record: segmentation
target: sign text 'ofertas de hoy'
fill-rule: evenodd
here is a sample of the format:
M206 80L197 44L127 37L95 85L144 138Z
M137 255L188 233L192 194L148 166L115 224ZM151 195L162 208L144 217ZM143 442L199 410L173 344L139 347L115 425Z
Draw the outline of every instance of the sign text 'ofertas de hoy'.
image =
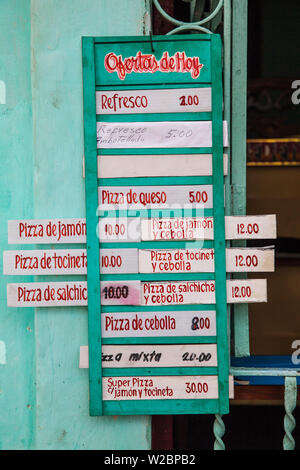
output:
M12 220L8 222L8 241L12 244L83 244L78 248L10 250L3 253L3 272L7 275L87 275L87 280L11 283L7 284L7 300L10 307L44 307L87 306L89 319L89 345L80 347L80 367L88 367L90 379L90 415L125 414L227 413L229 400L233 395L233 378L229 376L228 359L227 304L242 302L265 302L267 298L266 279L226 279L226 272L270 272L274 270L274 250L270 248L225 248L225 240L267 239L276 238L276 216L224 216L224 194L226 189L228 132L223 116L221 53L220 37L212 34L153 38L152 45L147 38L83 38L84 131L85 155L83 174L86 190L86 219Z

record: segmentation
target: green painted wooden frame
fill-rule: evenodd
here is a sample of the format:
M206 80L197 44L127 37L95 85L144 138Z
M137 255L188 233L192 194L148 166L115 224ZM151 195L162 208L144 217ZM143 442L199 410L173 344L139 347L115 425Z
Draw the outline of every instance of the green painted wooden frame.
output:
M226 292L223 152L223 137L221 41L219 35L194 35L162 36L153 36L151 45L149 38L145 37L82 38L84 118L86 219L87 223L87 258L89 361L90 415L183 414L200 414L205 413L224 414L229 412L229 357ZM130 180L130 185L173 184L213 184L214 209L204 211L205 215L214 217L215 237L214 242L205 242L205 246L215 246L215 274L197 274L111 275L100 275L99 248L124 248L128 247L151 248L186 248L191 242L174 241L130 243L99 243L97 236L98 217L109 214L97 212L98 202L98 186L103 184L112 186L129 184ZM157 307L101 306L101 280L120 280L125 279L157 280L215 279L216 305L201 305L201 310L216 310L217 337L134 338L101 339L101 312L126 311L156 311ZM153 149L101 150L101 154L140 154L213 153L213 177L133 178L98 179L97 164L97 155L96 122L100 121L117 122L176 120L212 120L212 148L170 149ZM130 76L128 82L118 83L114 80L101 80L103 73L101 48L117 47L119 53L137 45L150 53L159 46L171 48L186 46L197 56L203 48L209 68L202 79L193 82L178 74L166 83L162 83L160 78L147 75L147 81L139 74L139 83ZM212 113L163 113L163 120L161 114L96 116L95 91L99 89L162 88L204 86L212 86ZM219 399L213 399L102 401L102 376L123 376L210 375L218 375ZM101 369L101 344L175 344L214 343L217 342L218 367L133 368L119 369ZM161 311L186 309L193 310L199 309L198 305L177 305L160 307ZM148 210L121 214L127 216L151 216ZM193 242L193 247L197 247L197 242ZM204 215L200 213L188 215Z

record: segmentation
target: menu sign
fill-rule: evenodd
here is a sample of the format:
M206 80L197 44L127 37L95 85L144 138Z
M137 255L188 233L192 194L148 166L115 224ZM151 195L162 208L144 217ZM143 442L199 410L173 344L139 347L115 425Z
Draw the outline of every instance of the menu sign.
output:
M3 274L9 276L54 276L48 281L7 283L7 302L10 307L88 307L88 346L81 346L80 367L89 368L90 415L179 414L205 413L224 414L229 412L229 398L233 396L233 378L229 376L228 306L233 303L267 302L266 278L232 280L229 273L274 272L274 251L272 247L234 248L224 241L276 238L276 220L274 215L258 216L225 216L225 197L228 169L228 129L223 117L221 45L219 36L212 34L154 38L154 52L147 38L83 38L84 154L83 182L86 192L86 217L8 221L8 243L24 246L3 252ZM70 275L72 280L60 280Z

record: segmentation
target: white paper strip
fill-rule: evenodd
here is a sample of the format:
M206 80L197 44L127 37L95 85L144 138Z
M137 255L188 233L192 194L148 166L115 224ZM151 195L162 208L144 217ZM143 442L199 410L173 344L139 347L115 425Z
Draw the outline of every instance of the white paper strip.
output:
M173 154L171 155L98 155L98 178L134 177L187 176L212 176L212 155L208 154L179 155ZM228 174L228 156L224 154L224 175Z
M120 186L110 187L102 186L98 188L99 206L99 210L110 210L115 209L122 210L126 209L171 208L183 208L200 207L204 209L209 209L213 207L213 185L181 185L173 186L169 186Z
M154 337L199 336L216 336L216 316L215 311L200 311L195 311L140 312L116 312L102 313L101 317L102 329L102 337L107 338L140 337Z
M3 254L3 274L8 275L44 275L87 274L87 258L85 249L71 249L69 250L31 250L5 251ZM100 270L101 274L113 273L111 274L134 273L138 272L138 249L101 249L100 258Z
M195 112L207 112L211 111L211 88L182 88L178 89L170 89L118 90L96 91L96 114L129 114L152 113Z
M132 367L212 367L217 367L217 349L216 344L194 344L190 345L183 344L179 345L102 345L102 366L105 368L109 367L113 368Z
M163 122L151 122L109 123L97 122L97 148L117 149L128 148L173 148L212 147L212 121L181 121L167 122ZM227 122L223 121L223 143L224 147L228 147L227 130Z
M142 305L159 307L163 305L206 304L211 304L215 302L215 281L148 282L132 281L106 281L101 283L101 305ZM9 307L34 307L79 306L87 305L87 286L85 281L79 282L68 282L7 283L7 303ZM227 280L227 303L267 302L267 296L266 279L252 279L248 280Z

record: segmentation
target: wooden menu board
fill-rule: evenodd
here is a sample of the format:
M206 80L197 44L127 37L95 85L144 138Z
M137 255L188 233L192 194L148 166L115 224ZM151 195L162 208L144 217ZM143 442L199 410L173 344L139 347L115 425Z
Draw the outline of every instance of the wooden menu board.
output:
M222 84L221 43L219 35L153 36L151 44L148 37L98 38L85 37L82 41L84 113L87 254L87 276L89 341L90 415L225 413L229 412L229 369L227 319L224 201L224 149L227 145L227 126L222 117ZM164 240L112 241L108 239L99 241L97 227L106 218L158 217L172 217L172 210L183 217L200 215L214 218L213 242ZM102 274L99 258L103 249L186 250L184 249L214 248L214 271L207 274L176 272L170 275L157 272L145 274L130 271L113 274ZM136 281L137 289L146 282L170 281L170 289L175 288L176 281L214 280L214 303L198 304L194 301L185 303L161 304L157 307L136 302L137 294L128 300L128 283ZM100 157L105 157L109 169L109 155L114 159L129 156L143 156L145 168L158 164L156 154L177 162L181 155L203 159L204 174L195 174L194 167L189 176L187 167L183 175L167 171L172 165L165 165L164 176L146 176L132 176L133 170L126 172L126 165L121 165L116 177L112 174L103 178L98 165ZM143 325L143 313L148 323L154 325L152 333L147 335L129 334L110 336L102 329L106 322L135 317ZM169 311L181 325L179 336L155 332L155 322ZM210 336L202 334L203 311L213 323L208 329ZM149 358L152 353L157 357L156 363L146 361L138 363L130 358L139 356ZM123 395L113 391L109 384L122 384ZM212 171L207 171L207 155L211 155ZM134 384L140 388L140 395L135 391ZM114 352L105 354L105 348ZM205 363L199 360L205 355ZM109 354L114 360L108 360Z

